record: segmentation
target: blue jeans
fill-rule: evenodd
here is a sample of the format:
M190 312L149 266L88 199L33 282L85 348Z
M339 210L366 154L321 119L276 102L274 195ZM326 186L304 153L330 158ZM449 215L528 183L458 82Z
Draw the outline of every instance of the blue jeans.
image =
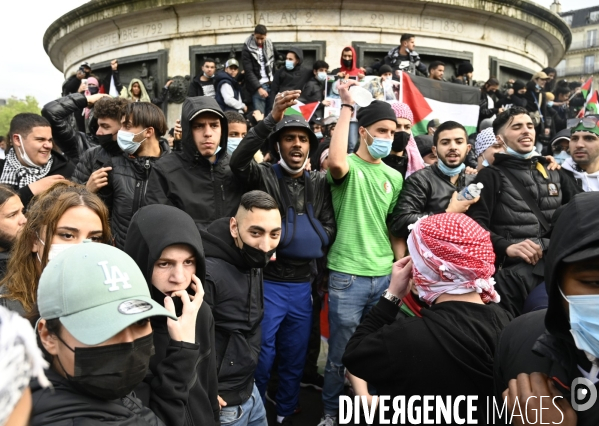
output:
M279 384L276 396L277 408L277 415L286 417L292 415L298 405L301 379L303 374L311 328L312 313L311 286L310 282L300 283L286 283L264 280L264 317L261 324L262 340L258 364L254 376L260 395L264 398L276 352L279 354L278 372L279 376Z
M255 384L254 385L252 393L249 399L240 405L234 406L224 406L220 411L220 419L221 425L236 426L267 426L266 411L262 400Z
M262 112L266 116L270 112L270 108L267 107L268 103L268 98L262 98L257 90L252 97L253 101L254 109ZM261 88L267 91L270 97L270 85L262 84Z
M390 275L375 277L366 277L351 275L330 270L329 279L329 326L330 332L328 354L324 377L324 385L322 393L325 414L337 417L339 408L339 396L343 393L345 374L345 369L342 363L342 359L347 343L364 317L379 300L383 292L390 286Z

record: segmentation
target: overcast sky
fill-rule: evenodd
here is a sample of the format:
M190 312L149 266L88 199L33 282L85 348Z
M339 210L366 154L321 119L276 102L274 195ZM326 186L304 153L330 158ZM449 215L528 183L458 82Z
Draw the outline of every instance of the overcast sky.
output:
M85 3L81 0L0 0L0 14L3 18L2 22L3 38L0 49L0 57L2 61L0 68L0 98L6 98L12 96L23 98L27 95L33 95L38 99L40 106L60 95L61 85L64 79L63 74L53 66L43 48L43 36L48 26L58 18L69 11ZM599 0L561 0L563 11L599 5ZM548 7L554 0L534 0L539 4Z

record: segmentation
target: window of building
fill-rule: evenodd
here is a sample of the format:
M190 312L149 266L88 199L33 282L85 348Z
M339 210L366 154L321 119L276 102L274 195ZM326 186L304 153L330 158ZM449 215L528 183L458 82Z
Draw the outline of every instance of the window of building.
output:
M593 55L587 55L589 56L585 56L584 65L584 73L586 74L590 74L594 73L595 69L594 64L595 66L595 56Z
M587 46L585 47L592 47L597 46L597 30L590 30L588 31L587 32Z
M572 23L573 15L566 15L568 16L563 16L562 18L566 23L567 25L571 25Z
M595 22L599 21L599 11L593 11L595 12L591 12L589 16L589 21L591 22Z

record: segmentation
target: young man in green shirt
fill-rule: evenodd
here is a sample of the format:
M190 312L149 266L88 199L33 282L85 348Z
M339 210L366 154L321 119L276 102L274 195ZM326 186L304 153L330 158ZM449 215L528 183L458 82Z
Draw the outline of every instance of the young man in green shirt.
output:
M401 174L380 160L390 153L396 126L396 116L390 105L384 102L375 101L367 107L361 108L357 115L359 126L360 147L355 154L347 156L348 132L354 104L349 88L356 82L350 81L338 85L342 105L341 112L330 146L328 180L330 184L338 230L336 239L328 255L329 281L329 317L330 333L328 358L325 369L325 378L323 390L324 416L318 426L335 426L339 406L339 396L343 392L345 369L342 363L342 357L347 343L362 319L377 302L384 290L388 288L395 253L405 253L405 246L402 241L391 239L387 226L387 219L396 204L403 182Z

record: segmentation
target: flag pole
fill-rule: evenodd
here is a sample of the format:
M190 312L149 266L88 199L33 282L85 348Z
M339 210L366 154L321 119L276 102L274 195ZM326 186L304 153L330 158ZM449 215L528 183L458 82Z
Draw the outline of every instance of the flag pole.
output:
M399 102L403 102L403 73L400 69L399 72Z

